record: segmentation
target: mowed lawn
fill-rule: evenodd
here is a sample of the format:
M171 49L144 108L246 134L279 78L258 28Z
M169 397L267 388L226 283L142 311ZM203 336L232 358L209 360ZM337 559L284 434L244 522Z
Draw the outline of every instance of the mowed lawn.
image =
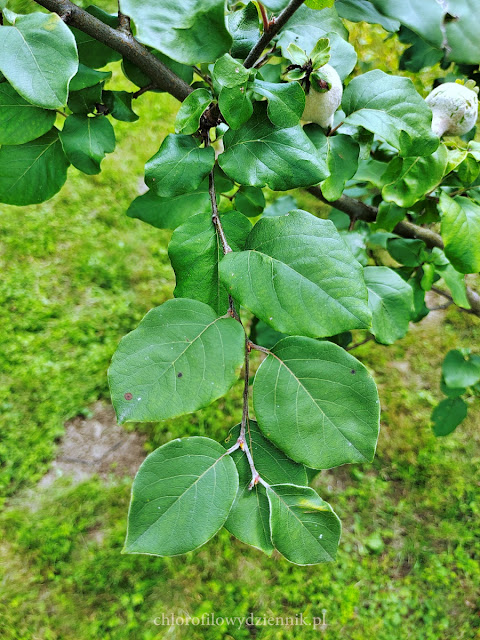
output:
M166 255L170 232L157 230L125 216L125 211L142 184L143 164L157 149L166 132L171 132L178 103L168 96L144 94L134 106L142 118L135 124L116 123L118 150L104 161L101 175L87 178L72 168L66 187L50 202L22 209L0 205L1 272L0 285L0 483L5 500L0 518L1 563L0 632L1 640L147 640L153 638L259 638L272 640L295 637L361 640L403 638L426 640L479 638L480 536L479 403L471 406L467 421L450 437L434 439L429 422L430 411L440 398L438 367L450 348L471 347L480 351L480 320L452 308L427 318L392 348L369 343L354 352L372 371L379 386L382 408L382 431L374 464L348 466L320 473L314 483L320 494L330 502L342 520L344 529L336 563L298 568L275 554L271 559L237 541L224 531L197 552L174 558L121 555L132 478L113 472L105 480L94 476L76 484L64 476L48 487L37 486L55 456L65 421L80 414L88 415L97 399L108 401L106 368L120 338L135 326L148 310L171 297L175 279ZM161 424L136 426L146 436L145 453L173 437L196 434L222 439L241 416L240 383L232 395L195 414ZM323 632L305 626L289 629L283 626L155 626L154 619L162 614L234 616L322 616L323 609L328 627ZM300 198L301 205L312 207L312 199Z

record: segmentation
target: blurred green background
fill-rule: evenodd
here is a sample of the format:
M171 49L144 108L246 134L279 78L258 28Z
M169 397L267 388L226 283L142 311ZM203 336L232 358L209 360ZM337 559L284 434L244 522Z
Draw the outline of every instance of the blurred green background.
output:
M23 209L0 205L0 319L0 487L5 499L0 520L0 639L5 640L147 640L153 638L246 638L279 639L293 637L362 640L480 638L479 595L480 580L479 407L471 406L468 419L450 437L434 439L429 422L430 411L442 396L439 388L440 364L448 349L479 346L480 319L452 308L431 314L392 348L369 343L354 352L374 373L382 402L382 431L374 464L347 466L319 473L314 485L336 510L344 526L337 563L297 568L275 554L271 559L233 539L225 530L198 551L175 559L121 555L132 476L113 464L98 477L87 464L81 478L50 471L50 482L41 481L58 453L65 422L76 416L99 421L97 400L108 404L106 368L120 338L135 326L148 310L173 296L174 276L166 254L170 234L126 217L124 212L141 187L144 164L172 128L178 103L167 95L145 94L134 105L141 118L136 124L115 123L118 147L104 162L102 174L89 178L70 168L68 183L52 201ZM227 398L198 413L158 424L126 426L142 436L135 440L138 459L170 438L194 433L222 439L241 416L241 382ZM212 612L217 616L322 616L323 609L328 627L322 631L307 627L157 626L152 621L163 613L196 616ZM403 46L377 27L352 26L350 39L360 53L361 71L376 67L398 74L398 56ZM439 68L414 78L418 91L426 95ZM326 210L311 198L297 193L301 206L323 216Z

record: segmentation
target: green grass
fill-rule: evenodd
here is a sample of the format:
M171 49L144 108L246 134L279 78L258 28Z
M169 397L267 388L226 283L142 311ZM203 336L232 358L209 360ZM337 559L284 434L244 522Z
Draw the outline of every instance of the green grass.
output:
M368 343L356 355L372 369L379 386L382 405L382 431L374 464L349 466L320 473L314 484L340 515L344 528L337 563L299 568L274 555L271 559L233 539L225 530L198 551L176 559L121 555L131 479L89 480L75 486L62 478L47 490L35 487L51 462L66 419L83 412L98 398L107 398L106 367L120 337L135 326L147 310L172 296L174 281L167 255L168 232L156 230L124 216L129 202L136 195L145 160L153 154L167 131L171 131L175 100L146 94L137 102L141 120L133 125L116 124L118 150L105 160L100 176L88 178L71 169L67 186L50 202L26 209L0 206L1 262L0 434L1 480L4 494L10 497L0 518L1 575L0 637L4 640L111 640L261 638L266 640L318 637L322 633L307 627L260 626L256 628L155 626L152 620L163 613L193 616L213 612L218 616L321 616L326 609L326 638L357 640L411 638L422 640L476 639L480 632L478 588L480 584L479 407L472 405L468 420L450 437L435 440L428 423L432 407L439 399L439 364L449 348L479 345L480 320L450 308L443 323L425 321L391 349ZM240 417L240 388L238 384L231 396L196 414L154 425L142 425L147 451L178 435L205 434L220 440ZM304 198L302 206L314 206L312 199Z

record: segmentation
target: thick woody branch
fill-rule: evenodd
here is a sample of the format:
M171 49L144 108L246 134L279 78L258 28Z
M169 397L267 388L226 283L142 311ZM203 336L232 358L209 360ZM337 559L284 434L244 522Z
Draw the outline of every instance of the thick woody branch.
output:
M245 60L244 65L247 69L253 67L269 43L288 21L298 8L303 4L304 0L292 0L274 21L268 23L268 29L264 30L263 34L257 43L252 49Z
M133 37L127 28L127 17L122 15L120 29L111 28L73 3L69 0L34 0L37 4L57 14L69 25L76 28L116 51L138 67L141 71L148 76L156 88L168 92L181 102L194 90L151 53Z
M343 194L338 200L331 202L324 197L320 188L316 186L308 188L308 192L315 196L323 202L345 213L353 220L362 220L373 223L376 219L378 211L376 207L371 206ZM405 220L396 225L394 232L400 236L407 238L423 240L428 247L432 248L436 247L443 250L445 246L440 235L431 229L417 225ZM472 313L480 317L480 295L475 291L466 286L467 296L470 304Z

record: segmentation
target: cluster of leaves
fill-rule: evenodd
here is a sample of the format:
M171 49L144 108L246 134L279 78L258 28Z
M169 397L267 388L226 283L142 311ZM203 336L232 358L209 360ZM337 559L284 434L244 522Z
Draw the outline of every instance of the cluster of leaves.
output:
M444 436L450 434L467 417L468 405L464 398L478 397L480 393L480 356L471 354L470 348L463 350L452 350L447 353L442 366L441 390L447 397L432 411L432 421L434 425L434 433L438 436Z
M474 141L441 141L431 131L432 112L410 80L374 70L349 80L333 131L300 123L311 74L322 91L322 66L329 62L344 82L357 64L342 18L374 20L395 31L401 24L431 42L423 30L427 17L396 10L390 2L313 1L297 8L275 38L273 46L256 65L245 62L262 33L256 5L234 6L226 17L223 0L194 0L177 4L123 0L121 10L131 19L134 36L181 79L188 90L177 116L175 133L167 136L144 169L148 191L134 200L127 214L157 227L174 229L168 251L177 279L174 299L152 310L118 346L108 377L119 422L163 420L201 409L228 392L244 365L245 389L242 421L228 437L229 448L206 437L183 438L160 447L145 460L134 481L126 547L127 552L174 555L200 547L224 525L241 540L270 554L275 547L290 561L305 565L333 559L340 535L340 523L332 509L308 484L314 470L373 459L379 429L379 402L375 384L365 367L344 349L352 342L352 330L367 330L379 343L390 344L405 335L409 323L426 316L425 294L441 279L457 305L470 309L463 275L480 271L480 243L470 241L480 233L479 147ZM20 205L40 202L54 195L64 184L69 163L86 174L98 174L103 157L115 149L115 134L109 118L133 122L132 100L154 85L129 59L122 59L123 72L140 90L132 93L104 89L112 73L103 67L122 58L116 51L68 25L56 14L18 15L4 8L0 37L0 201ZM317 185L327 201L335 202L347 191L379 207L374 226L334 211L326 221L298 208L290 196L265 210L264 186L276 191ZM395 232L405 218L420 224L440 222L445 251ZM252 384L255 421L249 417L249 355L253 348L266 354ZM111 28L118 26L118 18L91 6L87 12ZM265 7L277 13L288 5L283 0L268 0ZM441 12L438 25L442 35L449 24Z

